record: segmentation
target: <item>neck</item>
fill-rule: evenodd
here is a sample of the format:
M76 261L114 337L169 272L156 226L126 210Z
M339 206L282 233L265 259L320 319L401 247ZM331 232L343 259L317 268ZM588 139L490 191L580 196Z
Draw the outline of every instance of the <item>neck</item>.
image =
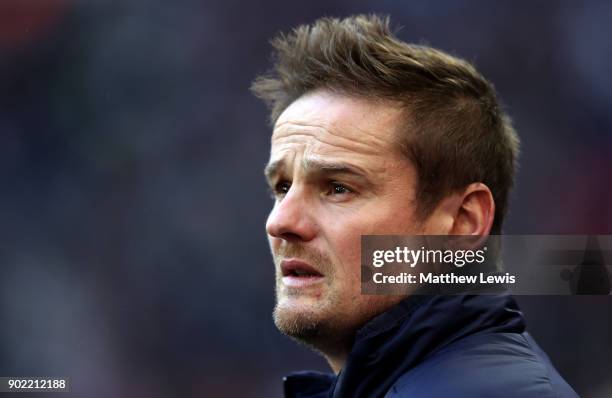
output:
M325 358L334 373L338 375L344 366L354 343L354 337L352 336L341 339L336 339L332 342L322 345L314 349Z
M339 374L346 361L346 355L340 356L332 356L326 355L325 357L327 361L333 372L337 375Z

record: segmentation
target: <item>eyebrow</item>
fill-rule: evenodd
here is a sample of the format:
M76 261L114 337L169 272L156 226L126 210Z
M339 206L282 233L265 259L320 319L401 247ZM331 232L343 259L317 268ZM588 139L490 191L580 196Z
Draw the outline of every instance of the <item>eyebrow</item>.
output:
M332 173L335 174L346 174L358 177L368 182L367 173L359 167L343 162L332 162L321 159L313 158L304 158L301 165L307 173L316 174ZM285 159L281 159L268 163L263 171L267 179L270 183L280 172L286 165Z

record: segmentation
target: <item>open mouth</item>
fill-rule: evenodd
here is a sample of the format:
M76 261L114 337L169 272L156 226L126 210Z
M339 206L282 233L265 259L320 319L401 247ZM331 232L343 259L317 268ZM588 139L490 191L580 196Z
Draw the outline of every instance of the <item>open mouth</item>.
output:
M283 282L285 285L297 287L304 286L322 280L324 275L310 265L300 260L291 259L281 261L281 269Z
M323 275L310 265L298 260L284 260L281 264L282 275L285 276L305 277L312 276L317 276L321 277Z

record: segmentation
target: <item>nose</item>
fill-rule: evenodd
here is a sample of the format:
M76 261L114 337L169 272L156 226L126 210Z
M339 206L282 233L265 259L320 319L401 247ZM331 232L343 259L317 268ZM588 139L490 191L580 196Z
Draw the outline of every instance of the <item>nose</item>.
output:
M316 226L313 213L315 210L306 200L304 192L299 190L295 185L290 188L285 197L277 201L267 220L266 227L267 234L272 237L294 242L299 241L306 242L312 240L316 235Z

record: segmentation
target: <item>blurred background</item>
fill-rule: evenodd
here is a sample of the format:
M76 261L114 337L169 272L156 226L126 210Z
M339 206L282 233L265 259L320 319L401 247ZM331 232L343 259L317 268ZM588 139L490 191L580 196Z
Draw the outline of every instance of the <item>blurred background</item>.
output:
M433 45L472 61L497 87L523 141L521 165L505 233L612 234L612 3L604 1L453 1L421 2L332 0L304 2L275 1L253 2L238 1L122 2L50 0L2 1L0 12L0 376L71 376L75 397L280 397L282 375L301 368L327 369L323 360L280 335L272 324L273 270L263 226L271 204L261 171L267 159L270 132L265 106L247 91L253 78L270 68L270 37L320 17L374 12L390 14L402 40ZM519 297L533 335L573 387L584 397L612 397L612 301L611 297Z

